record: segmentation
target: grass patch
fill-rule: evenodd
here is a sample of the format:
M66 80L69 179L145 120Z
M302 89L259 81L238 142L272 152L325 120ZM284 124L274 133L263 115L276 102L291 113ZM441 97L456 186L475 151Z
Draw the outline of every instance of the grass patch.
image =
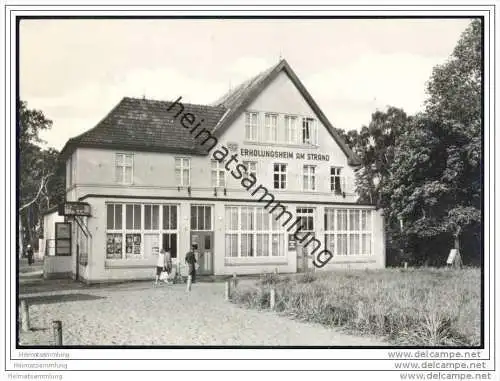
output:
M232 301L253 309L269 309L270 290L273 286L276 290L276 310L292 317L325 325L342 327L352 332L388 336L391 342L400 345L446 346L475 346L480 344L480 312L481 308L480 291L480 269L471 268L460 270L424 268L416 269L405 269L366 270L343 272L322 272L289 275L265 274L252 286L234 289Z

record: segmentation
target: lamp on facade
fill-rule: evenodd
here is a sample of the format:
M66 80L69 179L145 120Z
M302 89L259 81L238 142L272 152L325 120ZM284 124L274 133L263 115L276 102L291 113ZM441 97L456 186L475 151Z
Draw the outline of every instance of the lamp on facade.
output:
M189 196L191 196L191 186L187 186L189 187L187 188Z
M347 193L343 192L342 193L343 198L346 198L346 194Z
M180 186L179 186L177 187L178 191L179 193L181 188Z
M217 189L218 188L214 187L214 196L217 197Z
M227 190L228 189L224 188L224 196L228 195L227 194Z

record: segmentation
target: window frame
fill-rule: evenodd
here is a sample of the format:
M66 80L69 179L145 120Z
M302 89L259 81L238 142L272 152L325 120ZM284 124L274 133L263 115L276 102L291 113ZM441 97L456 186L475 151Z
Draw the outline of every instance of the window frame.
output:
M270 213L263 207L244 205L225 205L225 215L232 216L231 211L236 210L235 221L230 218L225 218L225 231L224 235L225 261L235 259L251 260L260 259L281 259L286 258L287 254L286 249L286 236L284 227L280 224L273 224L274 215ZM251 235L250 245L253 249L255 255L249 255L243 256L242 251L243 241L242 236L247 236ZM260 242L267 241L267 255L258 255L258 236L268 236ZM242 220L243 210L251 212L250 217L251 225L245 229L242 229ZM234 252L228 253L227 250L229 236L231 239L231 247L233 244L232 239L236 235L236 256L228 255ZM278 251L277 255L273 255L273 240L277 235ZM267 223L260 219L263 215L267 219ZM262 228L259 230L259 220L262 221ZM231 222L236 222L236 229L233 228Z
M284 119L285 129L284 127L285 135L284 142L287 144L298 144L298 129L297 122L299 119L296 115L286 114L285 116L284 114ZM295 123L291 123L292 120Z
M134 154L130 153L117 152L115 155L115 183L122 185L132 185L134 177ZM130 174L130 180L128 183L126 180L126 171L127 167L131 169ZM130 164L125 160L130 157ZM118 176L119 173L121 173L121 182Z
M210 160L210 161L211 183L213 188L225 188L227 184L226 181L226 169L224 168L224 164L219 162L218 160ZM221 180L221 178L224 183L223 185L220 185ZM214 173L215 175L215 185L213 184L214 182ZM214 163L216 163L215 168L214 167Z
M257 162L255 161L243 161L242 163L247 169L247 174L253 174L256 178L257 176ZM252 165L254 168L253 170L251 167Z
M339 167L334 166L330 167L330 191L336 194L342 194L345 190L345 180L343 176L341 175L343 168L344 167ZM337 184L336 179L338 179L338 181L339 189L335 189L337 188Z
M369 209L343 208L325 207L324 232L324 243L326 248L331 251L334 256L349 257L365 257L374 256L374 240L373 221L374 215L373 210ZM351 223L351 216L356 214L358 215L358 220L353 224L359 227L354 230ZM357 237L357 242L358 252L353 252L352 244ZM340 249L340 238L345 238L342 248L345 246L345 251ZM332 250L329 239L333 239L334 246ZM363 226L363 221L367 222L364 229ZM340 225L346 225L340 227L338 222L343 221Z
M189 186L191 185L190 181L191 169L191 158L187 157L175 157L175 174L177 186ZM187 179L185 182L184 175L184 170L186 170L187 168ZM177 171L180 171L180 177L177 176ZM187 162L187 165L184 164Z
M203 204L190 204L190 231L199 231L214 232L214 218L213 205ZM208 209L210 212L210 227L207 229L205 216ZM196 221L195 228L193 228L193 208L196 208ZM200 225L200 217L199 208L203 208L203 214L202 225Z
M254 111L246 111L245 114L245 141L258 142L259 140L259 113Z
M280 190L286 190L288 184L287 179L287 175L288 165L285 163L273 163L273 189ZM278 181L279 187L276 187L275 176L277 175L278 177ZM284 186L282 188L281 185L282 182L284 182ZM278 170L276 170L276 166L278 166ZM284 166L284 171L283 169Z
M303 185L302 187L303 191L317 192L316 175L316 170L317 166L316 165L305 164L303 167L302 181ZM312 185L312 189L308 186Z
M163 243L163 234L176 234L177 244L179 241L179 204L149 203L112 202L106 202L106 226L105 233L106 239L105 241L108 246L108 235L110 234L119 236L121 241L121 257L109 257L107 246L105 252L105 261L123 261L146 260L150 260L152 253L145 253L145 237L150 236L157 237L157 241L161 247ZM158 205L158 229L146 229L145 222L145 212L146 206L151 206L151 218L153 218L153 207ZM140 254L134 254L127 256L126 250L127 244L127 234L131 234L140 235ZM169 208L171 214L173 207L176 211L175 220L175 228L164 228L164 223L163 219L164 213L164 208ZM132 221L133 228L128 230L126 221L127 211L126 205L132 205L134 217ZM135 225L135 216L136 212L134 208L135 205L140 205L140 225L138 230ZM112 228L108 228L108 211L111 204L113 207L113 224ZM117 228L116 223L117 217L116 208L119 205L121 209L121 228Z
M264 136L263 142L272 143L278 143L278 133L279 117L279 113L264 113L264 131L263 138ZM273 125L271 122L273 119L275 122Z

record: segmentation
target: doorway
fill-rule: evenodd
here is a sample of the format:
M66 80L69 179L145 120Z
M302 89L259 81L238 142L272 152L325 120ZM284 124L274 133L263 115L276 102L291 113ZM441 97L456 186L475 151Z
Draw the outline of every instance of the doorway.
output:
M201 275L214 275L213 262L214 258L213 241L214 233L211 231L191 231L190 240L191 244L196 246L195 255L196 253L196 259L199 266L197 273Z

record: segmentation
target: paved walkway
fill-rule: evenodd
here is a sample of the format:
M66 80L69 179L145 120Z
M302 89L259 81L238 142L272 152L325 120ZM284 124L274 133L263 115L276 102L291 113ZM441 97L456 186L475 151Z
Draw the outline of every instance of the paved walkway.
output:
M21 345L53 345L51 327L51 320L61 320L63 324L63 345L256 345L305 346L318 345L325 346L348 345L356 346L387 345L382 339L352 336L315 324L296 321L272 312L248 310L224 301L224 283L197 283L190 294L186 294L184 285L163 285L154 289L151 281L142 283L124 284L101 289L84 288L62 291L56 291L25 295L30 301L30 318L31 332L21 334Z

